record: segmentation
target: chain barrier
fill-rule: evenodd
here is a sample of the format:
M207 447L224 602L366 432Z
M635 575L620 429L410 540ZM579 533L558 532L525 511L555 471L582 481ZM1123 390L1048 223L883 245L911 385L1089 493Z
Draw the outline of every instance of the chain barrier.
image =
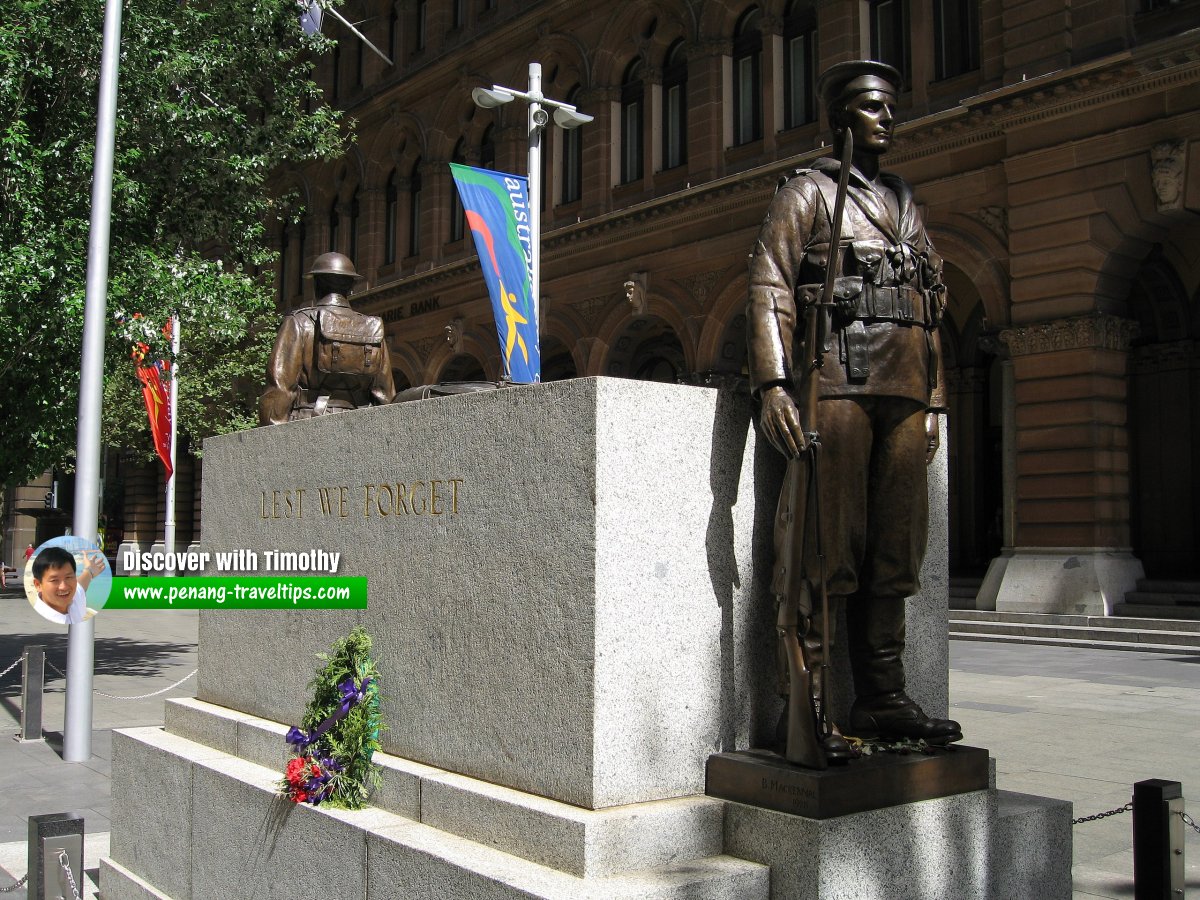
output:
M28 880L28 873L19 880L13 884L6 887L0 888L0 893L10 893L24 886Z
M25 659L25 654L23 653L0 673L0 678L2 678L14 669Z
M68 853L64 850L60 849L58 852L58 861L66 875L73 894L73 900L82 900L77 883L70 867Z
M1176 814L1180 816L1185 825L1200 833L1200 827L1186 812L1180 811Z
M1104 818L1132 811L1133 805L1132 801L1124 805L1124 806L1089 816L1073 819L1071 823L1073 826L1083 823L1104 819Z
M163 694L181 685L198 673L198 668L194 670L176 682L160 690L141 695L131 696L122 696L112 695L96 689L92 692L98 695L110 699L124 701L142 700ZM45 664L63 678L67 678L67 674L47 659Z

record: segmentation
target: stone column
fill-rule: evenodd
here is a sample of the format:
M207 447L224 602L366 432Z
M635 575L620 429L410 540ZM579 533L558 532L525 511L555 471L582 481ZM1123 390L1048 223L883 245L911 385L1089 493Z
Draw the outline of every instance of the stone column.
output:
M723 61L731 52L730 41L721 39L702 40L687 48L688 70L688 170L693 183L715 177L721 173L723 155L722 136L724 132L723 75Z
M996 610L1107 615L1143 574L1142 565L1131 553L1129 439L1127 423L1128 349L1136 324L1108 314L1094 314L1004 330L1000 338L1008 345L1013 361L1016 436L1015 521L1014 549L997 596Z

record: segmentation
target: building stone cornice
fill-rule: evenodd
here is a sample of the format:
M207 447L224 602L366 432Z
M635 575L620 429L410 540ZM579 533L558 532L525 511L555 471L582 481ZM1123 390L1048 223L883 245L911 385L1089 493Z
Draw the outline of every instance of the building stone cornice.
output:
M1008 131L1137 97L1200 83L1200 47L1193 32L1082 64L979 94L948 110L898 125L894 146L887 159L891 165L1001 138Z
M1009 328L1000 332L1000 338L1007 346L1012 358L1052 352L1083 349L1127 351L1139 328L1135 321L1103 313L1076 317L1031 325Z

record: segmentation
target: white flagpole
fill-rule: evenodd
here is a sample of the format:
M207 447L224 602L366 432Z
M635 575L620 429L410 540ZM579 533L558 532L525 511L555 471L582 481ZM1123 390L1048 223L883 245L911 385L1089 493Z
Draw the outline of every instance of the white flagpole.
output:
M178 315L172 315L171 320L171 345L172 359L169 398L170 438L170 456L171 474L167 481L165 502L164 550L168 554L167 559L171 560L176 549L175 492L177 469L177 410L179 369L177 361L180 347L180 325ZM166 575L174 575L174 567L168 564Z
M97 536L101 458L100 426L101 422L104 342L110 236L112 182L122 6L120 0L107 0L105 8L87 266L78 422L76 495L73 522L73 533L93 542ZM86 762L91 758L93 672L94 666L94 622L89 619L69 626L65 707L63 760L70 762Z

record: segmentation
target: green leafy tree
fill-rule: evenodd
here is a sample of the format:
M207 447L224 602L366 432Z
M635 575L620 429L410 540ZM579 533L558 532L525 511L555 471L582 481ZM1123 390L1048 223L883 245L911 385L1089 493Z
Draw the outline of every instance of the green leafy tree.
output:
M254 391L261 380L276 320L269 280L259 274L272 260L265 228L287 201L268 192L270 174L282 166L340 154L346 139L339 115L321 103L308 60L329 42L302 34L295 0L126 0L123 17L115 161L104 420L105 440L149 451L150 438L126 335L113 314L136 312L161 325L175 311L183 318L179 430L195 439L252 425ZM0 406L0 482L24 478L70 459L74 450L103 8L98 0L11 0L0 20Z

